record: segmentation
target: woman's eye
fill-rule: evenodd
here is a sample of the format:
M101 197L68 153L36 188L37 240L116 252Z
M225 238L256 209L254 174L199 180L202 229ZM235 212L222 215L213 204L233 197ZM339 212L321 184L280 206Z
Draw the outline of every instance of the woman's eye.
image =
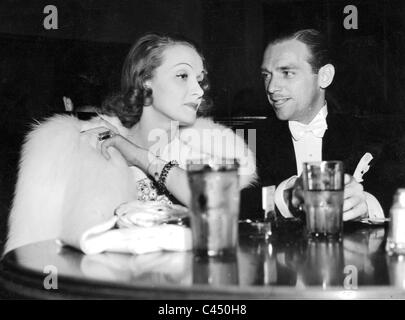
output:
M182 74L179 74L176 76L182 79L187 79L188 77L189 76L185 73L180 73Z

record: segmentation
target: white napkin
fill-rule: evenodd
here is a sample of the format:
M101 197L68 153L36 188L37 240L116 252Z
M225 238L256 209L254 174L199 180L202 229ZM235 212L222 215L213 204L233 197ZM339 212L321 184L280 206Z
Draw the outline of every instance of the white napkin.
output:
M187 210L183 207L179 206L147 202L134 201L126 203L116 209L116 214L106 221L97 224L84 231L79 237L79 249L86 254L95 254L107 251L139 254L164 250L175 251L183 251L190 250L192 246L191 230L185 226L164 223L173 219L178 219L186 214Z

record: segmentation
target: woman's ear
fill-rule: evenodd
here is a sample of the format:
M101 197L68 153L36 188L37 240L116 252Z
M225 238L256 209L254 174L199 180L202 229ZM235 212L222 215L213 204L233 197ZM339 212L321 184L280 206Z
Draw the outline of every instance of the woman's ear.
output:
M143 82L143 85L144 89L151 89L151 81L149 80L147 80Z
M325 89L332 83L335 73L335 69L333 65L331 64L327 64L325 65L319 69L318 76L318 82L319 86L323 89Z
M143 102L144 106L148 106L152 105L153 101L152 93L153 91L151 87L151 81L149 80L147 80L143 82L143 86L144 90L143 95Z

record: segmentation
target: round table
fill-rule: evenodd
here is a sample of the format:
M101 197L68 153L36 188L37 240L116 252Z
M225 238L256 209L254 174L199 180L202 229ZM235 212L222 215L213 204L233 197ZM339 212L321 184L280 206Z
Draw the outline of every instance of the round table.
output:
M306 239L301 233L291 230L275 233L268 239L258 238L249 226L241 224L238 250L236 256L225 259L203 259L195 257L192 252L159 252L137 255L114 253L106 253L94 255L85 255L71 247L63 247L53 240L23 246L6 254L0 263L0 286L12 295L23 298L58 299L120 299L124 298L135 299L316 299L364 299L405 298L405 261L400 257L389 257L385 251L386 228L356 224L345 225L345 232L341 241L314 241Z

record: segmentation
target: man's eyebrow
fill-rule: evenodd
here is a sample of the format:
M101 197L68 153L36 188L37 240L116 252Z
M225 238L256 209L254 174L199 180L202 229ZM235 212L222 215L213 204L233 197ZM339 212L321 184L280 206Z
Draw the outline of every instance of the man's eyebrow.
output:
M295 70L299 69L299 67L295 65L291 64L290 65L280 66L276 68L277 70L282 71L291 70Z
M280 66L276 67L276 70L279 71L294 70L298 70L299 68L298 66L291 64L290 65ZM261 70L261 72L271 73L272 72L267 69L268 68L262 67Z

